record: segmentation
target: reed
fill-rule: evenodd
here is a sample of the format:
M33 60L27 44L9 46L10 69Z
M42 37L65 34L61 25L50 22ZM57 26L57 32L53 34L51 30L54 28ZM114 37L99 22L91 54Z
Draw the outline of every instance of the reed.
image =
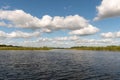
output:
M89 46L90 47L86 46L81 46L79 47L71 47L70 49L83 50L95 50L100 51L98 50L102 51L100 50L105 51L120 51L120 46L107 46L101 47Z
M18 46L6 45L0 45L0 50L51 50L53 48L45 47L26 47Z

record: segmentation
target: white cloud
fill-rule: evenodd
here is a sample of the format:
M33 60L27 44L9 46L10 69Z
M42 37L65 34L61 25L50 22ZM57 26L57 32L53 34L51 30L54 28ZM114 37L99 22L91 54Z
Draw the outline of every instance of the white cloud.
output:
M31 28L34 27L32 28L37 27L39 26L39 22L40 20L36 17L34 17L29 14L24 12L25 11L19 10L13 10L15 11L7 10L0 10L0 19L4 21L5 20L6 20L10 23L7 23L12 25L12 27L28 28Z
M85 35L89 35L97 33L99 30L98 28L94 27L91 25L89 25L89 26L79 30L74 30L69 33L69 34L74 35L80 35L84 36Z
M85 39L81 38L73 40L72 41L69 37L69 40L67 36L67 39L64 37L48 38L42 38L41 36L41 38L35 41L25 41L20 43L19 45L26 46L35 46L40 47L41 45L41 47L45 46L54 47L66 47L81 46L101 46L116 45L120 45L120 41L119 40L109 39Z
M43 16L41 19L33 16L31 14L27 13L22 10L0 10L0 20L2 21L0 26L14 27L21 28L39 29L43 30L43 32L50 32L58 30L80 30L76 32L79 32L83 34L81 35L87 35L85 34L89 35L89 33L92 34L96 33L98 30L98 29L90 24L89 21L82 17L78 15L73 15L72 17L72 15L64 17L56 16L52 17L48 15ZM4 22L5 25L2 24ZM88 32L85 31L88 30Z
M44 28L42 30L41 28L41 33L48 33L52 32L50 29Z
M120 31L116 32L113 32L103 33L100 35L104 38L120 38Z
M79 37L77 36L70 36L68 37L60 37L54 38L54 40L59 41L74 41L79 39Z
M40 38L36 41L41 42L56 41L74 41L79 39L79 37L77 36L68 36L64 37L60 37L48 38Z
M7 24L6 23L2 21L1 23L0 21L0 26L7 26Z
M100 35L104 38L114 38L116 36L111 32L107 32L109 33L103 33Z
M120 0L102 0L102 1L100 5L96 7L98 12L97 17L94 18L94 20L100 20L106 18L115 17L120 16Z
M98 39L100 40L94 39L80 39L82 40L77 40L76 43L83 43L92 44L96 44L107 43L111 43L112 41L112 39Z
M42 38L42 37L38 39L37 42L48 42L54 40L51 38Z
M64 17L55 16L53 19L52 23L55 29L64 29L75 30L80 29L86 27L90 26L89 25L88 20L87 20L82 17L78 15L70 16L72 15Z
M40 33L39 32L29 33L19 31L15 31L10 33L6 33L2 31L0 31L0 37L3 38L27 38L36 37L40 35Z
M75 46L105 46L116 45L120 45L120 40L108 39L80 39L76 41L75 42Z

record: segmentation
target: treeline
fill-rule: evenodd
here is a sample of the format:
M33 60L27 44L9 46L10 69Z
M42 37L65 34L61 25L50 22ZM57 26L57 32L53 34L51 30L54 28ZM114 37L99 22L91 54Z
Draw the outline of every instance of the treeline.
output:
M8 45L1 44L0 47L16 47L18 46Z
M29 47L17 46L10 45L6 45L2 44L4 45L0 45L0 50L51 50L53 48L47 47Z
M106 46L102 47L90 46L79 46L81 47L78 46L76 47L71 47L70 49L85 50L98 50L111 51L120 51L120 46Z
M91 50L104 51L120 51L120 46L103 46L105 47L101 46L103 47L93 46L79 46L68 48L52 47L26 47L20 46L6 45L2 44L1 46L0 44L0 50L45 50L58 49L70 49L83 50Z

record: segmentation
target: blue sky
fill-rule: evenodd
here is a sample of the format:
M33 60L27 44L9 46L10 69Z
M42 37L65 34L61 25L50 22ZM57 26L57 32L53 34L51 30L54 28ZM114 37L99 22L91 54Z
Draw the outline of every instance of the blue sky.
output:
M29 1L21 0L0 0L0 43L3 44L7 44L27 46L44 46L61 47L82 46L94 46L115 45L119 45L120 39L119 41L120 35L120 17L119 19L120 13L120 8L119 4L120 2L119 0L113 1L115 0L33 0Z

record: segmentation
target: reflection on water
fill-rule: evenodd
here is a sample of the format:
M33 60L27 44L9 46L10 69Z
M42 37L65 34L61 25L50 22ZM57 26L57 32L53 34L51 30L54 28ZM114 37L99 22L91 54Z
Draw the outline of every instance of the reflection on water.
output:
M93 51L88 51L66 50L52 50L50 51L0 51L0 80L120 80L120 53L118 52Z

